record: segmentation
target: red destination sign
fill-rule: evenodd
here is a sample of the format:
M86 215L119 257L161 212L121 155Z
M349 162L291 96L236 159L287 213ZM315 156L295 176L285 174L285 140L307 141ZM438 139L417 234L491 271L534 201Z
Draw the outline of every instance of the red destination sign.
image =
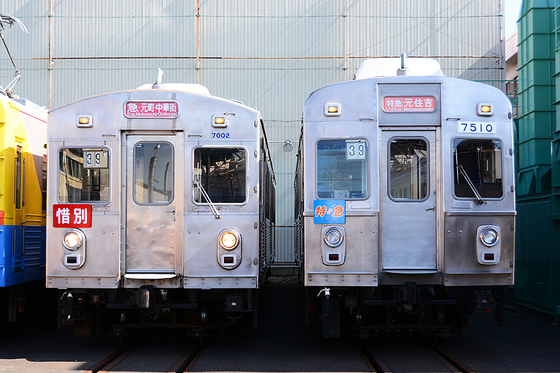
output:
M129 118L177 118L179 114L179 104L175 101L128 101L125 105L124 112L125 116Z
M384 112L397 112L402 113L413 112L434 112L436 109L436 101L434 97L428 96L393 96L389 97L383 97L383 106L382 108Z
M91 227L91 205L87 204L53 204L53 228L87 228Z

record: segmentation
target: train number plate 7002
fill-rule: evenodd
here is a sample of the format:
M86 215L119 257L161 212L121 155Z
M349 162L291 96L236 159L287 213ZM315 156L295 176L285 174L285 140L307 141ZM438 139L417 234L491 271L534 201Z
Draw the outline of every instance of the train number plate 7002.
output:
M496 132L496 125L492 123L475 123L459 122L458 127L458 133L488 134Z

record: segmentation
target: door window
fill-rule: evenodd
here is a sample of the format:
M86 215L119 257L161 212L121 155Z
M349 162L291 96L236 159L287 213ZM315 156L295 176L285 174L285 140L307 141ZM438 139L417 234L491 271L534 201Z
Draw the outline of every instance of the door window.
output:
M173 199L174 161L173 147L170 143L164 142L138 142L134 148L134 198L137 204L169 204Z
M429 189L428 180L428 147L426 139L394 139L390 140L390 148L389 161L390 165L389 172L389 194L390 198L396 201L407 201L424 200L427 198Z

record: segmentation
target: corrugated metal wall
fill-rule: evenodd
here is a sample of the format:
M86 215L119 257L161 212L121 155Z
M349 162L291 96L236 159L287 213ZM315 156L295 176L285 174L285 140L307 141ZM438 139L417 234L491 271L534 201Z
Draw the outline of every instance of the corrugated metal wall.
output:
M438 59L447 76L479 80L497 80L503 77L502 12L501 0L293 0L275 1L253 0L242 1L220 0L97 0L79 1L56 0L2 0L0 12L15 15L27 25L29 35L15 29L4 33L24 77L13 92L40 104L55 107L91 95L132 88L155 81L157 67L164 69L164 82L202 83L215 95L239 100L261 111L269 136L278 184L277 197L277 262L293 262L293 178L302 107L310 92L325 85L351 79L364 59L375 57L395 57L404 52L411 56L427 56ZM6 54L0 53L0 74L6 75L14 73ZM284 151L284 145L287 140L295 144L293 151Z

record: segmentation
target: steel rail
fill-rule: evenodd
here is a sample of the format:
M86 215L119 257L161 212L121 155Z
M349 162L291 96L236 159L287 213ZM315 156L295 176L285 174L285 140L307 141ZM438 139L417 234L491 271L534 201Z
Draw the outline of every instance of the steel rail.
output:
M168 373L177 373L190 372L192 368L202 353L203 353L204 347L200 345L195 344L188 349L174 365L169 371Z
M443 358L446 360L456 368L462 373L474 373L474 370L473 370L469 368L464 364L456 358L439 347L433 347L432 349Z
M120 348L96 364L89 370L86 371L86 373L102 373L108 371L114 367L128 356L138 348L138 345L131 346L124 346Z
M439 347L432 347L430 348L426 347L426 351L436 359L452 373L474 373L474 370L470 369L463 363ZM388 364L383 360L381 356L370 347L363 346L359 349L361 355L371 372L376 373L392 373L392 370Z
M133 345L124 346L115 351L105 358L96 364L90 369L85 372L88 373L104 373L109 371L114 368L136 350L142 344L137 344ZM189 372L192 368L202 353L203 351L203 346L199 343L193 343L186 351L174 364L170 369L168 373L178 373Z
M377 353L370 348L365 348L360 348L360 352L364 360L370 369L372 373L392 373L392 371L389 367Z

